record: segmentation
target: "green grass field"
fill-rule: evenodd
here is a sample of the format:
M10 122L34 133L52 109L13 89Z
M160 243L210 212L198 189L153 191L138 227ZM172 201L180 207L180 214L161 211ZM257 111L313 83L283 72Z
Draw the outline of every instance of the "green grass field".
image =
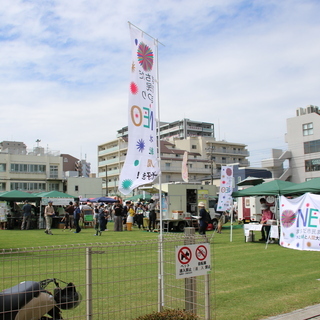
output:
M229 225L223 227L222 234L215 234L212 239L211 252L213 256L213 266L211 286L212 292L212 307L214 319L223 320L246 320L261 319L271 316L284 313L311 305L320 303L320 283L319 252L290 250L271 243L265 250L265 244L257 242L251 243L245 243L242 229L237 226L233 231L233 241L230 243L230 229ZM112 232L113 224L109 223L109 232L103 232L102 237L95 237L93 229L84 229L78 234L58 229L53 230L54 236L44 234L43 230L30 230L26 231L14 230L0 230L0 249L46 246L103 242L124 242L141 240L156 239L158 234L140 231L136 229L131 232ZM213 233L207 232L209 238Z

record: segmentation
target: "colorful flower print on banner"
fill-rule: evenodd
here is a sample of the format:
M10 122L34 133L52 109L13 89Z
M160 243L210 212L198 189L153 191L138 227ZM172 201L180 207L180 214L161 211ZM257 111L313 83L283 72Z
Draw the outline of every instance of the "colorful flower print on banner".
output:
M222 166L221 169L221 173L220 186L218 202L217 207L217 211L222 211L230 210L231 206L232 206L233 202L231 194L232 194L233 172L233 167L231 166Z
M287 248L302 250L320 251L320 195L307 193L295 199L288 199L282 195L280 199L280 224L281 228L280 241L280 245Z
M149 39L144 38L145 34L132 26L130 28L131 35L132 51L131 80L129 89L128 128L128 149L126 159L120 175L119 186L119 191L125 195L129 194L133 189L145 184L153 182L158 176L160 171L158 163L157 154L156 120L157 98L157 60L154 41Z

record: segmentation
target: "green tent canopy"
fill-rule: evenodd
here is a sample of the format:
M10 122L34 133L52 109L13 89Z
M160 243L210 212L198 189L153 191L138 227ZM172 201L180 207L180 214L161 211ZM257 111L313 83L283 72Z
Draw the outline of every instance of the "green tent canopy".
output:
M45 192L37 193L37 196L43 198L74 198L78 198L73 196L62 192L56 191L48 191L50 192Z
M23 201L27 200L33 202L37 201L35 200L40 200L41 197L34 194L32 194L18 190L14 190L10 191L4 192L0 194L0 201Z
M277 195L279 195L283 194L283 190L288 187L296 185L297 184L287 181L278 180L274 180L272 181L263 183L256 186L252 187L232 193L233 198L234 197L255 196Z
M284 189L282 194L287 195L294 195L303 194L308 192L313 193L320 193L320 178L315 178L308 181L296 184L288 187Z

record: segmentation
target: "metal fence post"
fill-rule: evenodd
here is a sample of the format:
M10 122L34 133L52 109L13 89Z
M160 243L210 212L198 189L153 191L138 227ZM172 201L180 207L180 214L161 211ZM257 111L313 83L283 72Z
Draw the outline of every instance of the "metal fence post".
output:
M197 314L196 303L197 303L196 290L196 277L188 277L190 278L185 278L185 310L194 313L192 314ZM185 228L185 239L184 244L186 245L195 244L195 228L191 227L187 227L189 228Z
M164 290L163 285L163 239L161 238L159 238L158 245L158 312L159 312L163 311L164 301L163 294Z
M205 320L210 320L210 276L211 275L207 274L204 276L205 286Z
M86 248L86 319L88 320L92 320L92 309L93 311L92 304L92 248Z

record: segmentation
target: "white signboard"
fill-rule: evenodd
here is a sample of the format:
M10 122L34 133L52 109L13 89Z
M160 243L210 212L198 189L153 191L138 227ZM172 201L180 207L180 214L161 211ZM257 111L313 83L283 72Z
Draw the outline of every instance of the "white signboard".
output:
M210 258L210 245L206 243L204 244L198 244L179 246L176 247L176 279L186 278L191 277L208 274L211 269Z
M74 199L72 198L42 198L41 201L41 205L48 205L48 202L51 201L52 201L54 206L57 205L68 205L70 201L74 202Z

